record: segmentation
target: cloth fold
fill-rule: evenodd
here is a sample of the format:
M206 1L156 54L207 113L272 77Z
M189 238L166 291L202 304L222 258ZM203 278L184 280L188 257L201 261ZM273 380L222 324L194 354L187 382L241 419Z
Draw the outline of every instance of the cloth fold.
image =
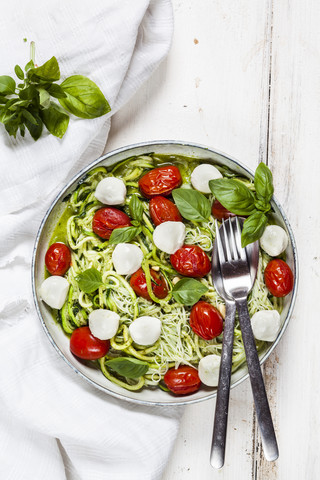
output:
M34 40L36 44L36 62L40 65L55 54L59 62L62 78L74 74L83 74L95 81L111 104L112 112L106 116L91 120L71 118L68 130L62 140L45 133L36 143L30 137L13 139L0 127L0 162L1 168L0 187L0 282L1 286L0 315L0 406L0 478L8 480L66 479L93 480L160 479L178 429L181 408L143 407L114 399L95 389L78 377L59 357L46 338L36 314L32 298L30 279L31 258L35 236L43 216L54 196L75 172L102 154L110 127L111 116L126 103L165 57L170 47L173 27L172 8L169 0L112 0L95 2L50 0L41 2L12 0L3 5L0 26L2 33L0 44L0 74L11 75L15 64L23 66L28 62L29 48L23 39Z

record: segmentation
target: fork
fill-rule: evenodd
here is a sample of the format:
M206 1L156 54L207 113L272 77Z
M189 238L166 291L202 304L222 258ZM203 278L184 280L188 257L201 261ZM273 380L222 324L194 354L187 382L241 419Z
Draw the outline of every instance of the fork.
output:
M218 228L216 233L218 254L224 289L227 295L235 301L239 316L239 319L245 351L258 422L260 429L263 449L265 456L268 461L275 461L278 457L278 447L269 406L257 352L247 305L247 298L252 286L248 262L245 248L241 248L241 233L238 218L235 219L236 228L230 220L222 223L223 237L223 241ZM226 223L228 224L228 231L227 232Z

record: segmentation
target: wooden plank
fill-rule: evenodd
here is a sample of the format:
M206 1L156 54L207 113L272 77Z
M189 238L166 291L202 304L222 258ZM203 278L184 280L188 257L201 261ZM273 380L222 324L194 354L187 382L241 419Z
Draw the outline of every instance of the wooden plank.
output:
M228 0L224 2L208 0L200 2L174 0L175 34L172 49L167 60L127 106L113 118L107 150L124 145L141 141L159 139L178 139L203 143L230 154L254 169L259 160L266 160L268 137L268 113L271 23L271 0L265 0L249 4L244 0ZM215 400L186 407L177 442L162 480L185 480L197 478L209 479L218 476L226 480L237 478L250 479L256 474L256 428L250 383L247 381L231 392L227 455L224 469L219 472L213 471L209 463L209 457Z
M272 404L277 406L276 418L280 457L274 465L265 462L259 449L257 459L257 479L262 480L290 479L294 480L320 478L320 420L318 411L320 402L319 375L320 353L317 342L317 335L319 323L317 301L319 294L319 253L318 240L320 228L319 210L320 200L319 178L320 174L319 149L320 101L319 90L320 68L320 33L319 29L320 13L320 4L313 0L306 3L301 1L289 2L274 2L273 21L269 143L268 161L275 177L275 193L287 213L296 237L300 262L300 278L298 296L295 310L286 334L266 366L267 371L266 380L268 391L273 391Z

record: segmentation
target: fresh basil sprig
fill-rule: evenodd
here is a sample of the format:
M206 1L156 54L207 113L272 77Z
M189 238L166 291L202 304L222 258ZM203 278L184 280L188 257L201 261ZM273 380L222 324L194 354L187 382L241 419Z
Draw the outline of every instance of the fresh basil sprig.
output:
M230 179L224 178L210 181L209 185L212 192L217 199L223 206L234 214L248 216L243 225L241 241L243 247L257 240L262 236L268 221L268 213L271 209L270 202L274 191L272 174L269 168L265 164L261 162L255 172L254 180L255 192L253 192L242 183L234 179Z
M0 122L4 124L6 131L15 138L19 130L21 136L25 136L25 128L29 131L33 139L37 140L43 132L43 125L54 136L62 138L68 128L69 120L69 112L81 118L93 119L107 113L112 109L99 88L93 81L81 75L74 75L65 79L60 85L53 83L60 79L60 70L58 62L54 56L42 65L36 68L34 61L34 42L31 42L31 59L26 65L24 70L17 64L14 69L16 75L22 83L17 83L12 77L5 75L0 77ZM53 101L52 98L57 98L61 105Z
M138 222L142 221L143 212L144 210L143 206L143 202L139 199L137 195L133 194L131 197L129 204L129 210L131 218L132 218Z
M211 206L209 200L201 193L195 190L189 189L180 188L172 190L172 195L181 215L188 220L198 221L202 222L207 220L210 216L211 210Z
M139 226L131 226L129 227L117 228L113 230L111 235L109 239L109 244L116 244L129 242L133 240L141 231L141 227Z
M106 361L104 364L115 372L124 377L132 379L138 378L144 375L148 371L149 367L148 363L134 358L126 357L117 357L119 358L114 358Z
M80 288L84 293L91 293L98 289L103 283L101 274L98 270L93 267L91 268L86 270L82 272L76 277L76 281L77 281Z
M180 303L190 306L198 302L202 295L204 295L208 290L208 288L200 282L192 278L184 278L177 282L174 286L172 290L172 294L175 300Z
M118 228L114 229L109 239L109 244L116 244L128 242L132 241L136 236L140 234L142 230L141 226L143 211L144 210L142 201L134 194L131 197L129 204L129 212L132 219L132 226L128 227Z

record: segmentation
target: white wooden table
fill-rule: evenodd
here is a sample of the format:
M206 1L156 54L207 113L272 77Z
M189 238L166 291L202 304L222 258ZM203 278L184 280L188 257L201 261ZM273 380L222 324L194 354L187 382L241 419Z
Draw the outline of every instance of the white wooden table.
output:
M173 0L175 19L175 32L172 49L167 60L127 106L114 117L107 149L147 140L168 139L187 140L208 145L229 154L254 169L260 161L266 162L274 172L275 194L287 213L296 237L300 262L300 277L299 292L294 314L284 337L264 367L266 385L279 443L280 456L277 462L270 464L264 460L258 434L249 380L232 390L231 395L226 463L221 472L210 468L209 456L215 400L186 407L178 438L162 480L214 479L315 480L320 479L320 386L319 309L317 300L320 294L318 241L320 230L319 214L320 200L320 3L315 0L274 1L270 0Z

